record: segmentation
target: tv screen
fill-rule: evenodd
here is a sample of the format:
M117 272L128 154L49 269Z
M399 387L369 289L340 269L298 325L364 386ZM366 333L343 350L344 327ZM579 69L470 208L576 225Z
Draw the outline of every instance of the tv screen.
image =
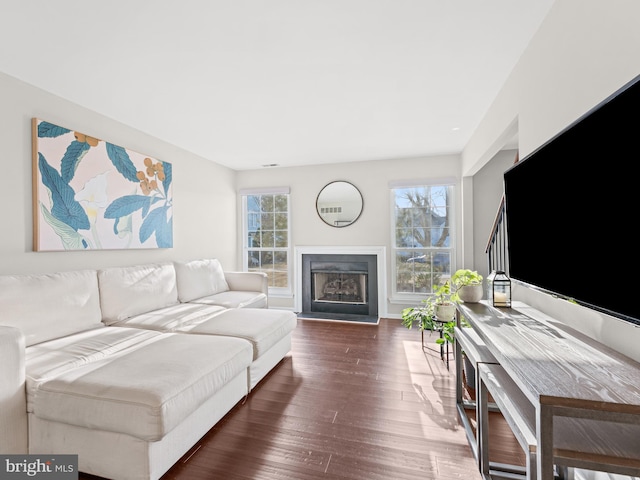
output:
M557 135L505 172L504 177L509 273L512 279L633 323L640 325L640 293L640 238L637 232L640 215L640 180L635 169L640 160L640 76L638 76Z

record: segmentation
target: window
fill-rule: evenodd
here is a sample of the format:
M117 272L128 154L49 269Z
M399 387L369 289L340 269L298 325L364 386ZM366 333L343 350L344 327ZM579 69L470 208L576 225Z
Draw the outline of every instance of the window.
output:
M392 187L391 191L393 219L392 266L395 276L393 287L394 296L408 298L420 296L431 293L450 278L454 261L453 222L453 184L433 184L431 185L417 185Z
M262 193L243 193L243 225L244 229L243 254L243 261L244 271L259 271L267 274L270 293L290 294L290 261L289 198L288 189L277 189L277 191Z

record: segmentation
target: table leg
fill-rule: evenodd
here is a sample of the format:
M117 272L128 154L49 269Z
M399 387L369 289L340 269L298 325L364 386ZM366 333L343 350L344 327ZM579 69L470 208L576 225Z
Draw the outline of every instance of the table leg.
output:
M483 380L479 367L476 373L478 380L478 388L476 400L477 402L476 407L477 425L476 440L478 448L478 454L480 467L480 471L484 478L489 478L490 470L489 450L488 419L488 392Z
M448 371L449 369L449 343L450 342L446 341L446 365Z
M554 480L553 449L553 413L551 409L543 405L538 405L536 409L536 420L537 450L537 480Z

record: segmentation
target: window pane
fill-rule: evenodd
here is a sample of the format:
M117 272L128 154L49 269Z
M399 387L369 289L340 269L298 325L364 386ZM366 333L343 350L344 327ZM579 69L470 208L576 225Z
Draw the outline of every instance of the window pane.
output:
M425 207L413 208L409 210L411 224L414 228L427 227L431 226L431 213L428 209L428 207L424 206Z
M263 230L273 230L274 226L274 215L271 213L262 213L261 218L261 226Z
M288 253L281 251L277 251L273 253L274 265L273 286L278 287L284 288L288 286Z
M273 212L274 210L274 199L272 195L265 195L261 196L261 208L263 212Z
M252 212L260 212L261 210L260 206L261 204L260 196L259 196L252 195L247 197L247 212L251 213Z
M427 247L432 246L430 241L431 235L431 230L427 228L414 228L412 230L413 238L413 242L412 246L417 247Z
M274 227L275 229L286 230L288 227L288 214L286 213L276 213L274 216Z
M450 251L445 253L437 253L433 255L433 270L440 276L444 278L444 280L442 283L451 277L451 255Z
M273 251L262 251L261 254L261 260L260 265L261 269L266 270L272 270L273 264Z
M247 242L247 246L250 248L255 248L260 247L260 233L258 232L249 232L248 235Z
M260 252L258 251L249 251L248 253L247 266L246 264L247 271L259 271L260 261Z
M397 251L396 258L396 287L398 292L413 293L425 293L429 292L431 266L426 255L416 255L416 252L411 250Z
M248 213L247 216L247 230L251 232L251 231L255 231L260 229L260 219L261 217L259 213Z
M412 231L410 228L400 228L396 230L396 247L413 247L414 245Z
M435 247L449 247L449 228L435 228L430 230L430 242L428 245Z
M288 195L276 195L274 201L274 211L277 212L283 212L287 213L288 211Z
M275 235L274 246L277 248L286 248L288 245L288 231L284 230L277 230L275 231Z
M262 234L262 240L261 247L270 248L274 247L274 232L272 231L263 231Z

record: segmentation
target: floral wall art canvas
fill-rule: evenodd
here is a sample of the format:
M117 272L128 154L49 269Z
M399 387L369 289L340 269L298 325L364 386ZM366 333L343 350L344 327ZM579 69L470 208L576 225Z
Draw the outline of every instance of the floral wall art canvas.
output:
M173 244L172 185L172 164L134 152L100 139L35 118L32 120L33 138L34 251L48 251L171 248Z

